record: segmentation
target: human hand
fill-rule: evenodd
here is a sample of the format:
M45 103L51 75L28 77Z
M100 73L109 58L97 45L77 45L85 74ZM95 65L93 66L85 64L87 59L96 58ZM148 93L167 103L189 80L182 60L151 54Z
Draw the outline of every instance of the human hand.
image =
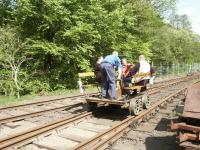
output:
M120 80L121 80L121 77L119 75L117 79Z

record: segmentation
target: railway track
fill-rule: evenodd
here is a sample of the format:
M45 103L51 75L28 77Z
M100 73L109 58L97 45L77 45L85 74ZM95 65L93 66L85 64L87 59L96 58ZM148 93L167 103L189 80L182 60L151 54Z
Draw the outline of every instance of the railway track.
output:
M71 104L70 103L70 98L72 98L76 101L74 98L81 96L82 98L82 94L78 96L71 97L67 97L69 100L68 105L66 105L58 103L53 105L55 107L52 107L50 102L54 101L58 101L62 100L63 102L64 97L58 99L54 99L32 103L20 105L13 106L2 108L0 110L1 116L0 120L0 124L4 124L9 122L23 120L32 117L36 117L46 113L60 111L67 110L81 105L82 103L83 102L79 102ZM174 79L172 80L167 81L167 85L166 82L161 82L166 84L159 87L158 86L159 83L156 84L158 85L154 87L151 87L148 94L153 94L160 91L161 88L165 88L167 86L171 86L180 82L184 81L185 78L178 78L180 79L176 79L176 82ZM43 103L47 103L45 106L47 106L48 103L49 108L46 108L42 107L45 104ZM39 107L41 106L41 107L43 108L33 108L35 105ZM19 109L14 109L16 108L20 108L20 111ZM22 107L23 109L23 111L21 111ZM15 115L12 114L14 113ZM28 109L27 107L28 105ZM31 109L30 107L31 105ZM66 100L66 97L65 98ZM5 111L2 111L3 110ZM4 117L5 116L7 117Z
M1 108L0 109L0 115L1 113L0 120L0 124L6 123L8 122L20 120L24 119L28 117L31 117L39 115L43 113L47 113L55 111L64 110L71 107L81 105L84 99L84 96L82 95L77 95L79 96L68 97L64 97L57 99L52 99L44 101L37 102L19 105L12 106Z
M26 109L26 106L28 110L29 109L31 105L31 107L37 106L35 107L40 107L41 105L41 109L43 109L43 105L45 109L45 105L47 107L46 105L51 106L55 105L55 103L57 103L61 105L66 103L66 101L69 102L70 100L74 100L76 97L78 101L82 101L85 97L85 95L83 94L78 94L80 95L70 96L59 96L55 98L44 98L37 100L39 101L33 102L22 104L15 105L4 107L0 107L0 113L3 113L3 111L8 111L6 110L10 111L19 109L19 110L23 108L24 109ZM155 83L152 87L152 89L155 89L160 87L164 84L167 83L171 83L176 82L182 80L189 77L178 77L180 78L166 80L158 82ZM96 94L94 93L89 93L92 94Z
M138 116L127 116L127 113L122 112L122 117L116 112L111 112L109 117L104 114L105 113L99 112L104 115L102 116L95 115L90 112L85 112L74 116L68 117L52 123L43 125L14 135L9 136L0 140L0 149L8 149L12 148L19 149L65 149L69 148L76 149L101 149L107 147L111 141L111 143L121 136L125 132L129 129L130 124L136 124L145 119L149 115L156 112L157 109L175 96L183 92L185 88L189 83L192 78L188 77L186 82L181 81L179 84L172 84L175 86L169 86L166 88L154 93L150 97L153 103L153 104L149 109L144 111ZM113 114L118 114L114 117ZM115 109L109 111L115 111ZM109 114L108 110L107 112L108 116ZM105 112L105 110L102 111ZM112 137L115 136L115 138Z
M39 125L47 124L48 123L53 121L51 120L56 120L60 118L64 118L67 116L71 116L75 114L78 114L84 111L82 104L83 103L77 103L75 104L69 105L67 106L50 109L37 112L34 112L29 114L25 114L17 116L10 117L2 119L1 118L1 122L3 122L0 126L0 137L6 137L14 133L18 133L24 130L26 130L35 127ZM11 121L13 122L8 122Z
M142 111L142 113L140 115L136 116L129 116L128 118L117 124L111 128L101 133L96 135L96 136L91 138L84 142L79 144L71 149L74 149L72 150L85 149L89 149L93 150L100 149L104 149L106 148L112 143L118 139L130 130L130 126L138 126L139 123L146 119L149 115L157 113L156 112L160 106L164 105L168 100L172 100L172 97L177 96L177 94L182 93L185 88L181 89L183 90L178 90L178 91L154 103L148 110Z
M12 117L10 118L15 118L16 116L17 120L20 116L20 115L27 116L24 114L29 114L38 112L45 112L42 110L49 111L55 109L55 110L64 108L72 105L71 103L78 102L74 104L79 104L82 102L84 102L85 95L81 94L79 95L78 95L66 97L51 98L47 100L43 100L35 102L10 106L0 108L1 117L0 118L0 124L3 123L3 120L6 120L4 116L7 116L7 118ZM167 86L171 86L175 84L177 84L181 82L185 82L185 80L188 80L192 77L184 77L180 78L172 79L169 80L158 82L156 84L149 88L149 93L160 92L158 91L162 88L164 88ZM92 93L88 95L96 94L98 93ZM7 121L12 121L12 119L11 119Z
M68 110L71 108L77 107L82 105L84 98L83 100L83 95L76 95L78 96L66 97L61 97L56 99L52 99L43 101L36 102L25 104L12 106L1 108L0 109L1 116L0 117L0 124L3 124L16 121L23 120L33 117L37 117L47 113L56 112L60 112L60 110L63 114L63 111ZM160 91L162 87L163 88L164 88L168 86L171 86L178 83L185 81L186 78L190 79L187 77L183 77L185 78L179 78L175 80L175 79L168 80L164 82L158 83L154 86L152 87L150 87L148 94L153 94ZM157 86L160 85L162 86Z
M21 104L15 105L4 107L0 107L0 111L5 110L16 109L20 108L19 109L26 107L33 106L43 106L45 104L52 104L56 102L60 102L62 105L63 101L65 103L66 100L68 100L76 98L80 98L80 100L82 100L81 98L84 98L85 95L83 94L78 94L80 95L68 96L60 96L53 98L42 98L36 101L37 102L32 102Z
M73 114L82 112L84 105L83 107L84 96L82 95L75 95L77 96L63 97L62 97L41 101L25 104L12 106L1 108L0 109L0 137L6 137L14 133L16 133L35 127L39 125L45 124L54 120L65 117L66 115L69 116Z

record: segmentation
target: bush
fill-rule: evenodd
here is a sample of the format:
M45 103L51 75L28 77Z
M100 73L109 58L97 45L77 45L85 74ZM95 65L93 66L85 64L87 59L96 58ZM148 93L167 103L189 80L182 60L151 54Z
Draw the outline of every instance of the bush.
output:
M47 92L51 91L51 89L49 83L48 83L44 81L36 80L32 80L34 81L27 82L24 87L24 89L26 89L24 92L24 94L30 94L28 93L33 94L38 94L42 92Z

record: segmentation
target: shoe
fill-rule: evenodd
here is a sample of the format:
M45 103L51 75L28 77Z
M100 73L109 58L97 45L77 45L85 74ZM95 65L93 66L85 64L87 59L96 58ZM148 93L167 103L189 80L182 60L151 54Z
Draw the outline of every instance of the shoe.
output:
M104 99L107 98L101 95L97 98L102 99Z
M115 98L108 98L111 100L118 100Z

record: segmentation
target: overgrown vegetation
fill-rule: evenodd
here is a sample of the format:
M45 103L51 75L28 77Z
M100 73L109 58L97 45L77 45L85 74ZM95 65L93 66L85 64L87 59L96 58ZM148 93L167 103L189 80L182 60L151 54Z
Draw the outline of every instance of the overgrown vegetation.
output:
M199 40L199 35L195 35L191 30L190 23L186 15L180 16L175 13L176 0L101 0L97 1L93 0L2 0L0 3L0 82L0 95L14 95L18 96L33 93L41 93L45 91L53 91L59 89L69 89L77 86L77 72L87 71L91 70L98 56L104 56L115 50L119 51L120 55L126 57L132 62L137 61L138 54L145 54L149 59L155 63L165 63L180 62L191 63L200 61ZM165 23L166 17L169 23Z

